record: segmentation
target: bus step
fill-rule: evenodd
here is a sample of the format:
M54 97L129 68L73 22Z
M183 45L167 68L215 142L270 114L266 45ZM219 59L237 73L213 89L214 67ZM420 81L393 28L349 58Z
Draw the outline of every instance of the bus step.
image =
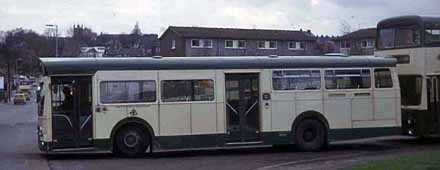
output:
M251 142L232 142L226 143L226 146L239 146L254 145L259 145L263 144L263 141L253 141Z

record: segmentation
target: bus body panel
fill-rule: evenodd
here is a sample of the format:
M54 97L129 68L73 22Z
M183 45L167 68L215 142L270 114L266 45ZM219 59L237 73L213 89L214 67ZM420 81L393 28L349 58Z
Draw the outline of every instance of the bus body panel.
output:
M424 77L426 76L429 67L427 67L427 62L432 60L426 58L427 49L422 47L414 48L395 49L375 51L375 55L386 56L392 56L396 57L403 56L409 56L409 63L397 63L396 69L399 75L417 75L422 76L422 83L421 87L426 87L426 81ZM421 95L420 104L416 105L402 105L402 108L420 110L427 110L427 102L426 98L427 98L426 88L421 88Z
M160 107L159 112L164 114L160 114L160 118L159 122L160 126L160 136L192 135L193 134L204 134L217 133L217 114L216 103L217 101L215 94L213 101L179 102L164 102L162 95L160 99ZM159 76L160 88L162 88L163 81L170 80L185 80L189 79L198 80L209 80L213 81L215 86L215 71L213 70L194 71L190 70L173 70L171 71L159 71ZM207 118L209 117L212 119L203 120L203 118ZM221 87L214 87L214 89L220 88ZM161 93L165 90L161 89ZM180 123L173 123L178 122Z
M126 118L131 117L137 117L142 119L148 122L153 129L154 133L158 133L158 105L157 99L155 102L141 103L135 103L109 104L100 102L100 84L106 82L117 82L126 80L129 81L152 80L156 81L157 77L157 71L100 71L96 73L94 83L96 88L94 90L97 97L93 98L95 99L94 115L95 119L94 124L95 129L94 134L96 139L109 139L113 128L118 122ZM101 112L96 112L97 107Z
M265 94L269 94L271 99L266 100L262 100L264 99L260 98L260 122L261 122L260 126L260 130L263 132L270 132L274 130L272 125L277 125L272 123L273 119L272 120L272 115L274 115L273 110L275 108L276 108L273 104L273 100L274 94L272 91L272 82L271 78L272 73L270 69L263 69L260 73L260 96L262 96ZM280 123L278 124L282 124L284 123Z
M398 107L400 102L399 87L394 68L388 66L392 73L394 87L387 89L375 89L374 84L374 67L349 67L345 68L294 68L264 69L192 70L139 70L97 71L92 78L93 94L93 139L97 142L104 140L109 148L112 133L115 129L117 124L127 118L135 117L144 120L150 125L154 133L155 149L170 149L224 146L228 145L228 123L226 103L226 92L225 86L226 74L258 75L258 115L257 137L253 139L264 144L272 144L276 143L285 144L291 143L291 132L293 123L300 114L310 112L321 114L329 124L329 139L350 139L356 136L360 137L370 129L375 129L376 136L380 136L382 128L398 129L400 125L400 111ZM135 103L105 103L101 98L106 96L100 84L108 82L145 81L155 81L155 101ZM172 102L166 101L162 84L165 81L175 81L177 80L206 80L213 81L214 96L213 100L205 101L184 101ZM319 70L320 78L320 88L315 90L274 90L272 74L277 70ZM362 69L369 70L371 87L366 89L334 90L326 89L326 84L324 72L328 70L349 70L352 69ZM51 119L49 106L40 122L44 126L45 142L51 142L51 122L44 122L44 115ZM46 101L45 107L51 105L48 97L51 93L46 91Z
M40 140L46 142L52 142L52 126L51 128L52 123L52 119L51 115L52 111L51 106L51 92L49 89L50 79L49 77L45 77L42 79L43 85L41 93L44 94L44 104L43 108L42 115L38 116L38 127L42 134Z
M439 28L440 17L414 16L401 16L390 18L380 21L377 25L377 49L374 55L387 56L391 56L397 58L397 64L396 69L399 77L401 88L401 103L401 112L402 126L405 132L410 135L426 136L440 133L440 111L436 108L440 107L440 102L433 100L440 96L436 92L439 87L436 87L436 81L439 77L440 69L440 48L438 39L440 27Z

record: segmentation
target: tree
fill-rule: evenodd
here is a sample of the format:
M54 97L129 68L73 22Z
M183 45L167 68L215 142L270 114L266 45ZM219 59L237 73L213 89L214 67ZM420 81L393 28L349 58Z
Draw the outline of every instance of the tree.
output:
M132 35L142 35L142 33L139 27L139 23L137 21L132 31L131 32Z
M340 20L340 33L343 35L350 33L353 31L352 28L352 27L348 22L347 20L342 20L344 19Z

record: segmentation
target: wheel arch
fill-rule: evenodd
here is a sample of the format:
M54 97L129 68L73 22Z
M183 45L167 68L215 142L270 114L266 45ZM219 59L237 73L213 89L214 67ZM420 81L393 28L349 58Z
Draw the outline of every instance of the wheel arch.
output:
M300 122L306 119L316 119L321 122L324 126L326 131L326 136L328 136L329 126L329 124L327 120L324 115L316 111L304 111L306 112L302 112L299 116L298 115L295 119L292 124L291 131L291 132L295 133L297 126Z
M140 118L134 117L131 117L120 120L113 128L110 134L110 147L112 148L114 144L114 142L115 136L118 131L124 127L132 125L132 126L136 126L141 127L144 132L148 133L151 147L152 148L153 144L153 140L155 136L154 130L153 129L151 125L146 121ZM151 148L150 151L152 150Z

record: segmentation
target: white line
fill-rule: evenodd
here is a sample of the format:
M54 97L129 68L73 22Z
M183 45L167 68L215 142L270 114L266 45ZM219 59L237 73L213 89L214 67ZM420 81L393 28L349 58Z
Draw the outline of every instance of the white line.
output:
M277 168L290 165L301 164L305 164L315 162L327 161L332 160L337 160L341 159L358 157L363 155L365 154L353 154L349 155L345 155L332 157L328 157L311 159L295 161L287 162L276 164L266 166L255 169L256 170L265 170Z

